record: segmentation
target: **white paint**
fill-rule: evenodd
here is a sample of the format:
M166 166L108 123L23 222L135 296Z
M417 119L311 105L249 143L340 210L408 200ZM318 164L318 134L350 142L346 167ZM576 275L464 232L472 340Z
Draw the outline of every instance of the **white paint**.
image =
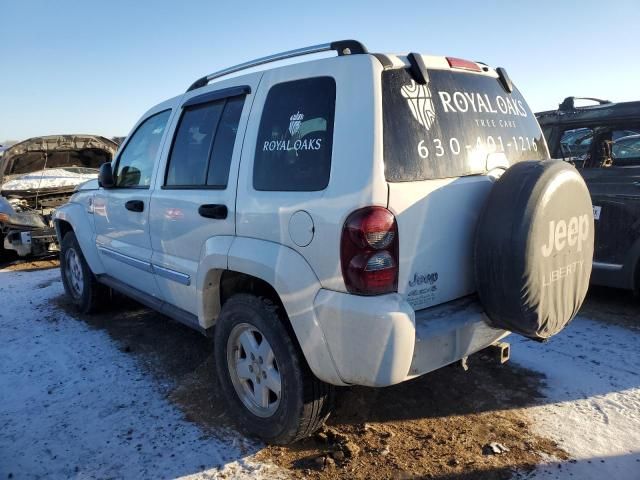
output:
M398 224L400 247L400 262L398 292L406 298L416 310L443 303L473 293L475 289L473 270L473 250L478 219L494 181L488 176L470 176L454 179L445 179L414 182L389 183L389 208L395 216ZM427 276L438 279L427 289L423 286L417 287L411 283L416 277Z

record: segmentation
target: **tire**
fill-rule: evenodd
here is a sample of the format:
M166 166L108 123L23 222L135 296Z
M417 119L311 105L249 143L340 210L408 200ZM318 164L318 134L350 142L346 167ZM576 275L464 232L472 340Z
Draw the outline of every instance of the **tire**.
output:
M60 257L60 268L63 285L66 293L78 310L82 313L92 313L100 310L111 293L106 286L99 284L85 259L74 233L69 231L64 237L61 244Z
M287 320L269 300L243 293L235 295L225 302L215 328L214 351L217 372L222 392L234 421L243 432L273 444L288 444L310 435L323 425L329 415L333 401L333 387L317 379L312 373L284 324ZM280 392L279 397L273 387L280 378ZM260 403L255 398L266 399ZM260 395L267 389L267 395ZM255 358L251 360L252 352Z
M524 161L511 166L495 183L479 220L475 248L475 276L478 295L492 325L542 342L560 332L576 315L586 296L591 272L594 247L594 221L590 195L584 180L574 167L562 161Z

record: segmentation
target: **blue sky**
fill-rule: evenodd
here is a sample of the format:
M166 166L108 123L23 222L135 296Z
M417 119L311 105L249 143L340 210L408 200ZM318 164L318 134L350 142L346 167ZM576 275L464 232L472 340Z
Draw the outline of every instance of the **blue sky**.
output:
M125 135L143 112L156 103L183 92L194 79L217 69L274 52L345 38L359 38L371 51L394 52L414 51L467 58L505 67L534 110L553 108L567 95L596 96L616 101L640 100L640 1L455 1L316 1L312 2L242 1L140 1L0 0L0 141L57 133L94 133L108 136Z

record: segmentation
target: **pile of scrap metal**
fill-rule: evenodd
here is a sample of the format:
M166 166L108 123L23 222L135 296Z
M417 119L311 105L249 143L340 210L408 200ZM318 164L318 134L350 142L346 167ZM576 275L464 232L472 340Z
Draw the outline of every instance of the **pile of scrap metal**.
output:
M0 158L0 249L13 250L20 256L41 255L58 250L54 227L51 219L53 211L68 200L79 185L96 178L100 167L103 163L111 161L118 147L116 143L104 137L89 135L55 135L32 138L16 144L5 150Z

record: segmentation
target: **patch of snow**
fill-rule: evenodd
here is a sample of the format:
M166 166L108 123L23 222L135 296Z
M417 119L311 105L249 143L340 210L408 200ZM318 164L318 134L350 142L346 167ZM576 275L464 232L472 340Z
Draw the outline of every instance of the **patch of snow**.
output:
M534 420L534 427L537 433L553 439L570 454L573 460L562 464L550 462L534 472L534 478L615 479L640 479L640 334L635 331L578 317L565 331L544 344L522 339L513 341L512 360L524 367L544 373L547 379L545 391L548 403L527 409Z
M193 479L228 478L271 478L282 476L281 471L270 465L255 463L249 456L261 447L227 428L212 434L185 420L181 412L166 400L159 387L131 356L121 351L107 333L93 329L52 306L51 301L63 293L59 269L19 272L0 271L0 409L0 478L75 478L185 478Z
M9 191L34 190L40 188L50 188L72 186L76 186L89 180L97 178L97 173L81 173L68 170L61 168L52 168L38 171L15 177L3 184L0 190Z

